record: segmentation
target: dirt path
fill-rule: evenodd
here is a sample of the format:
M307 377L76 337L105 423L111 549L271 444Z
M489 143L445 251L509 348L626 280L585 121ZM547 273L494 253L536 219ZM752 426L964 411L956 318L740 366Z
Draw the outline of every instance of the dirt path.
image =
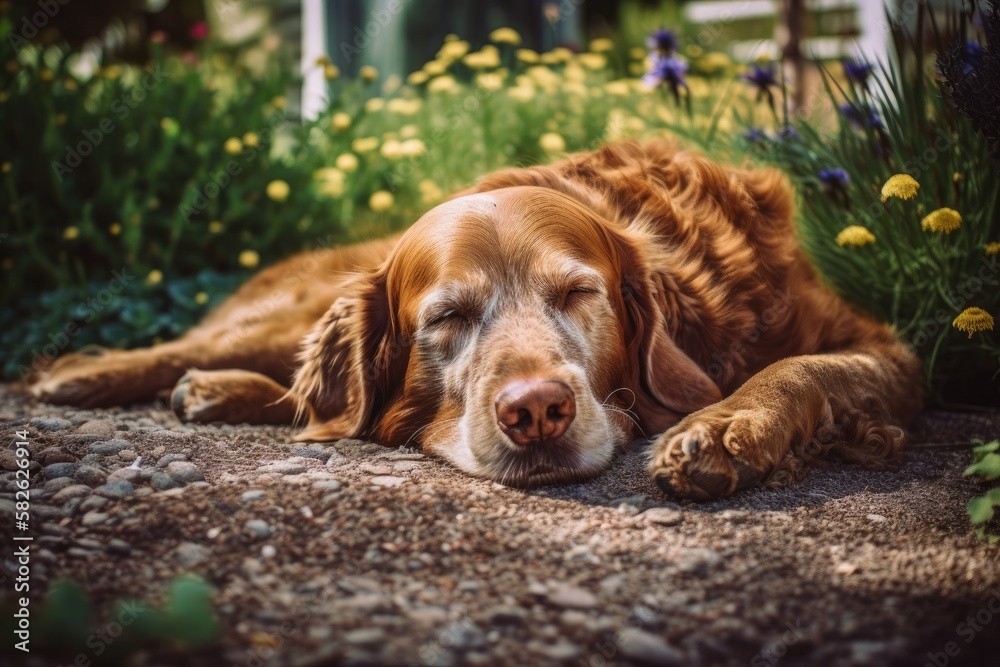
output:
M34 535L33 587L66 575L82 583L105 613L118 598L138 598L155 603L172 577L188 570L210 582L223 631L220 645L189 658L160 652L137 654L137 664L287 665L779 665L996 664L1000 653L1000 551L974 539L964 509L979 488L960 474L970 460L967 449L911 449L899 473L875 473L844 466L816 470L793 490L744 492L724 502L684 506L666 502L645 476L643 451L633 450L598 479L583 484L525 492L466 477L433 459L354 440L304 448L291 445L291 428L181 425L161 404L125 410L81 411L41 405L0 388L0 426L9 443L18 427L32 431ZM952 443L973 435L996 438L1000 419L939 414L925 415L917 440ZM9 544L13 473L3 471L0 497L4 542ZM27 664L69 664L80 654L92 661L93 648L71 646L60 657L33 656ZM2 469L11 470L12 452L2 451ZM12 591L5 583L2 602L9 605Z

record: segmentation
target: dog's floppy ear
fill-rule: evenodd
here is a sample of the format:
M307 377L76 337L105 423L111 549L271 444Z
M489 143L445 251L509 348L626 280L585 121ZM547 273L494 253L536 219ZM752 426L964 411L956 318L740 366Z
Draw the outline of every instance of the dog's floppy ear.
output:
M314 329L303 341L303 349L299 358L301 364L289 393L297 402L300 415L308 415L308 426L294 438L299 441L324 441L361 435L370 428L372 422L385 403L391 390L391 374L400 361L391 352L392 324L384 277L380 273L361 279L355 287L355 294L338 298Z
M664 414L663 407L674 413L687 414L722 400L721 391L696 362L678 347L667 331L666 321L660 302L656 297L650 276L637 272L630 276L626 275L623 286L625 305L633 338L629 346L630 358L637 364L636 379L643 396L637 398L636 409L643 422L655 432L675 423L675 416Z

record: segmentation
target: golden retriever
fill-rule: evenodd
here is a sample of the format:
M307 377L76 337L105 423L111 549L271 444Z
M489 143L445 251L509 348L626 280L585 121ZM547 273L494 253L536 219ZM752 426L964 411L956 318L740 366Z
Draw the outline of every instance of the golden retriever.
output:
M595 476L638 436L654 437L649 471L668 495L699 500L717 499L754 484L783 485L799 479L811 461L826 455L881 468L899 463L904 424L921 406L922 364L890 329L851 308L822 284L795 240L791 187L776 170L728 168L664 142L618 144L570 156L552 165L499 171L422 216L405 234L378 242L299 255L262 271L182 339L145 349L64 356L30 386L34 395L49 402L94 407L147 399L172 386L171 405L182 420L291 424L297 415L309 419L298 440L327 441L352 436L369 438L389 446L419 446L470 473L521 487Z

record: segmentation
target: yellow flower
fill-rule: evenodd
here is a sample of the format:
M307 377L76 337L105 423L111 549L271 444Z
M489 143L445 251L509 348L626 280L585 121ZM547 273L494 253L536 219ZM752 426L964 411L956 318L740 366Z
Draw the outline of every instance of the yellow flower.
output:
M419 111L422 106L422 100L418 98L409 99L405 98L395 98L386 103L386 109L390 112L402 115L413 115Z
M231 137L224 142L224 150L231 155L237 155L242 151L243 145L240 139L235 137Z
M378 77L378 70L374 66L368 65L362 66L359 71L359 74L362 79L366 81L375 81Z
M382 110L385 106L385 102L382 98L378 97L373 97L366 101L364 107L367 112L372 113L376 113Z
M508 89L507 94L512 98L521 103L526 103L534 99L536 92L533 86L527 85L518 85Z
M500 66L500 61L499 54L495 47L490 46L486 46L479 51L467 54L462 61L469 67L473 69L479 69L494 68Z
M351 146L352 150L356 153L363 154L368 153L378 148L379 142L378 138L374 137L360 137L352 141Z
M351 173L357 170L359 165L358 157L351 153L345 153L337 156L335 163L338 168L347 173Z
M551 56L558 62L569 62L573 57L573 51L565 47L556 47L551 50Z
M163 272L157 269L154 269L147 275L146 279L146 283L152 285L158 284L162 282L163 276Z
M402 158L402 143L393 138L389 139L385 140L380 149L380 154L385 158L389 160L396 160Z
M393 206L394 202L394 197L389 191L381 190L372 194L369 200L369 207L376 212L382 212L387 210Z
M278 179L270 182L266 187L266 193L269 198L277 202L282 202L286 200L290 192L290 187L286 181Z
M401 157L417 157L424 154L426 150L426 146L422 140L415 138L404 140L400 145L399 150Z
M521 37L517 31L509 27L501 27L491 32L489 36L490 40L496 43L518 45L521 41Z
M324 168L316 171L313 177L320 181L319 190L320 194L333 198L337 198L343 195L344 191L344 184L345 176L343 172L335 168Z
M416 137L419 133L419 129L416 125L408 124L401 127L399 131L399 136L403 138L411 138Z
M75 239L79 236L79 232L78 228L74 226L66 227L63 234L63 238L70 240Z
M995 324L993 316L982 308L976 307L971 307L966 309L956 317L952 324L954 328L967 333L970 340L974 333L982 331L990 331L994 330Z
M112 236L116 236L120 234L122 229L120 223L114 222L109 227L109 232Z
M607 82L604 87L606 92L611 95L618 97L627 97L630 93L630 88L628 82L621 80Z
M458 35L454 33L449 33L442 39L445 43L453 41L460 39Z
M331 121L332 126L335 131L340 131L348 129L351 125L352 119L347 113L341 112L337 112L332 116Z
M896 174L888 179L881 189L882 197L882 201L885 202L891 197L896 197L903 200L908 200L915 197L920 187L919 183L909 175L905 174Z
M248 132L243 135L243 143L247 146L253 148L257 147L259 144L259 138L257 134L253 132Z
M391 94L398 90L402 84L402 78L394 73L386 78L382 85L382 91L386 94Z
M260 259L259 255L255 250L247 249L240 252L238 256L238 261L240 265L246 268L255 268L259 263Z
M437 53L437 58L448 61L452 61L460 59L468 53L470 49L469 42L462 40L454 40L445 43Z
M495 73L484 73L476 76L476 82L480 87L489 92L497 90L503 86L503 78Z
M544 151L551 153L563 152L565 150L566 146L564 138L560 135L553 132L549 132L544 134L540 137L539 144Z
M614 47L614 42L608 38L599 38L591 41L590 44L590 50L597 53L601 53L611 51Z
M426 83L430 77L426 72L422 71L416 71L407 76L407 82L412 85L420 85Z
M428 91L432 92L453 93L458 91L459 87L454 78L449 75L433 78L428 85Z
M599 70L605 68L607 64L607 60L605 56L598 53L582 53L577 56L577 61L586 68L592 70Z
M432 180L428 179L424 179L418 183L418 188L421 193L421 197L422 203L429 205L440 201L443 196L443 193L439 186Z
M529 64L534 64L539 62L539 55L535 50L524 48L515 50L515 57L522 62Z
M198 305L203 305L208 302L209 298L207 293L203 292L199 292L195 295L194 300Z
M985 250L985 254L989 256L993 255L1000 254L1000 242L991 242L986 246Z
M841 231L836 238L836 243L840 246L862 246L876 242L876 237L865 227L858 225L851 225Z
M321 55L316 58L314 62L317 67L323 67L331 64L330 58L326 55Z
M277 96L272 99L271 103L275 108L280 110L286 108L287 101L285 97L281 96Z
M949 234L953 231L961 227L962 221L961 215L953 209L949 208L940 208L930 213L921 220L921 228L925 231L943 232Z
M329 80L334 80L340 77L341 72L339 68L335 65L330 65L324 66L324 77Z
M702 72L709 74L719 74L728 71L733 65L732 61L726 53L718 52L710 52L698 59L695 63L695 67Z
M647 55L647 51L640 47L634 47L629 49L629 54L632 59L637 60L644 60Z

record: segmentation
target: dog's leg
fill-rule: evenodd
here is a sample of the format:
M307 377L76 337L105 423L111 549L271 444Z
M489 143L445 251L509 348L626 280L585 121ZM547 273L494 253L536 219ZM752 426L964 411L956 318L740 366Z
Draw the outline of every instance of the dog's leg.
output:
M692 414L662 435L653 445L650 471L659 486L670 495L702 501L720 498L758 482L775 487L800 479L810 460L827 453L877 468L899 465L904 432L897 425L905 423L919 407L920 364L904 345L892 340L842 352L785 358L767 367L722 401Z
M294 402L285 398L288 389L266 376L255 372L234 369L211 371L204 371L192 369L181 378L173 390L170 401L173 410L182 421L263 424L293 424L296 410Z

